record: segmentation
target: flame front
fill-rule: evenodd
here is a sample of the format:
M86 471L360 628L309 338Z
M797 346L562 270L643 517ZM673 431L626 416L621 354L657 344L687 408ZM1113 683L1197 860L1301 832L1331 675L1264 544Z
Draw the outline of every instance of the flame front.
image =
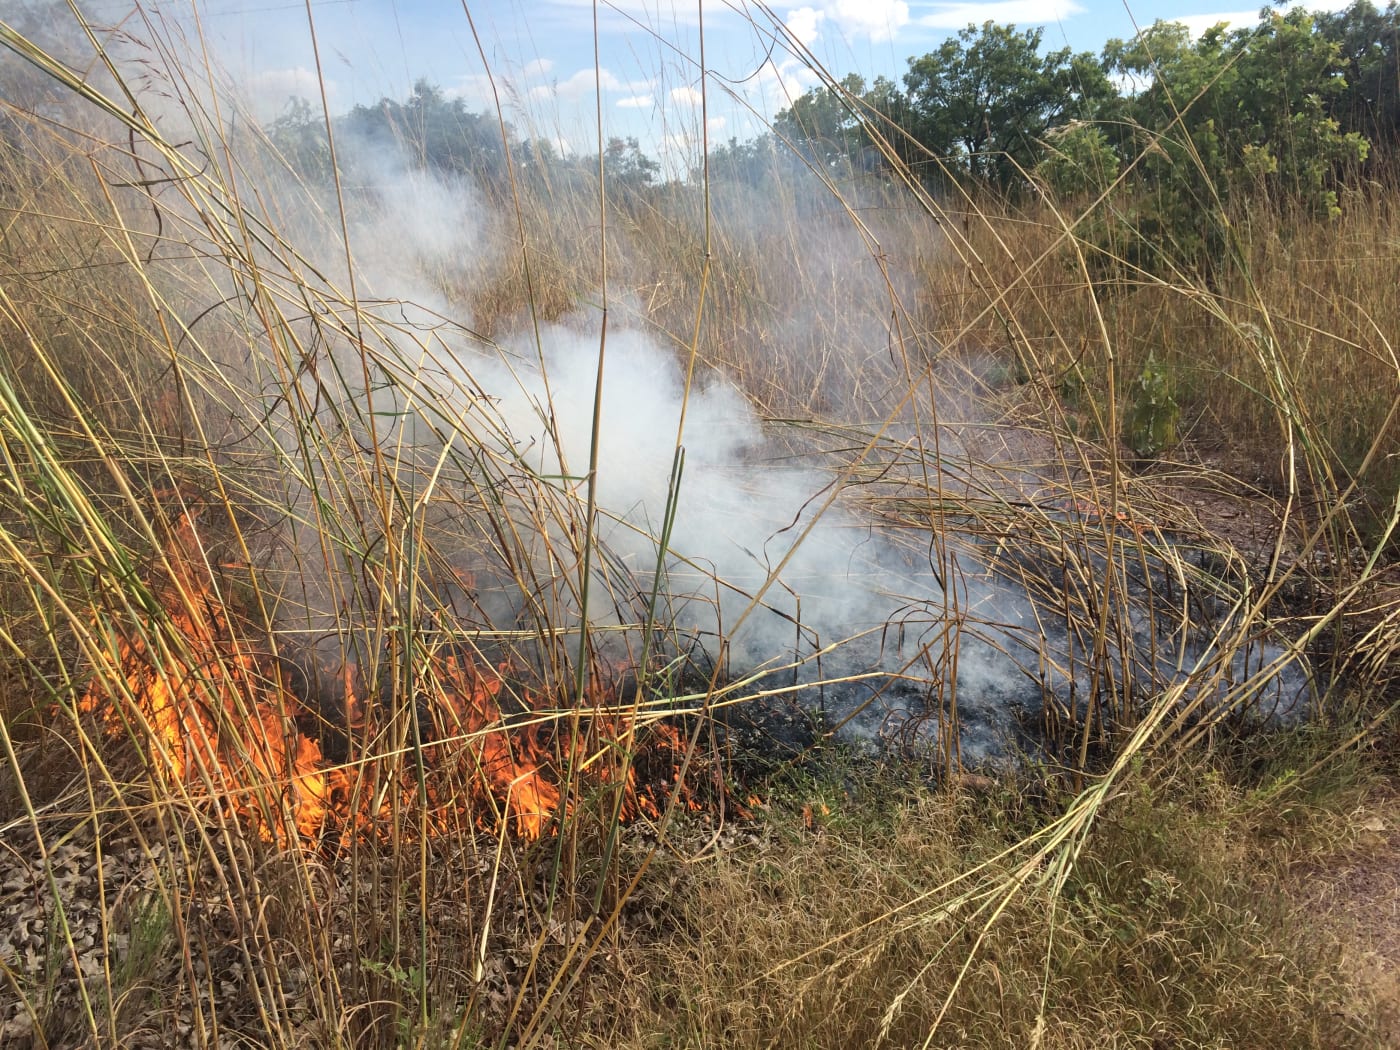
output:
M255 653L240 640L251 631L233 622L215 587L192 518L185 513L171 530L168 580L156 593L166 614L144 625L114 627L111 650L81 699L80 709L98 715L112 733L133 733L148 741L149 762L158 779L243 820L268 842L310 845L357 835L383 836L394 818L394 793L402 811L426 790L425 833L434 834L468 821L478 827L503 826L526 838L538 838L555 818L567 816L566 783L614 786L622 792L622 816L660 815L656 790L639 788L635 764L615 757L637 744L638 726L615 704L580 718L527 703L517 717L503 718L501 703L508 671L455 651L432 656L417 672L415 687L431 718L414 739L395 751L388 726L376 724L375 706L357 693L353 666L340 674L348 755L344 764L328 763L311 727L324 718L291 689L276 658ZM658 754L677 764L682 750L674 728L658 725L646 731ZM404 758L415 748L421 753L421 766Z

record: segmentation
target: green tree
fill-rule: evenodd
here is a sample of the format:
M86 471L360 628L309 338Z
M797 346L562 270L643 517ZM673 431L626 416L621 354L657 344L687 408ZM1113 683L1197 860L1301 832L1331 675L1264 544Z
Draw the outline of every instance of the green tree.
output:
M302 178L315 182L325 181L331 176L331 157L324 116L304 98L292 98L283 112L266 127L268 138L286 163Z
M740 184L755 187L787 183L802 167L802 163L792 150L773 134L765 134L750 140L740 141L732 136L728 142L712 148L709 155L709 176L714 183ZM698 168L690 173L692 181L698 181L702 173Z
M1004 188L1016 186L1039 159L1043 137L1051 129L1072 120L1093 118L1116 94L1098 58L1088 53L1073 54L1068 48L1041 54L1042 30L1018 31L1015 26L988 22L980 27L970 25L933 52L912 60L905 81L909 124L916 138L958 173Z
M1044 135L1042 158L1035 168L1036 177L1052 192L1061 197L1076 197L1099 193L1109 187L1118 176L1121 165L1120 159L1101 126L1085 122L1072 122L1049 131Z
M1136 158L1138 200L1124 214L1138 236L1115 243L1115 251L1129 261L1157 273L1183 266L1211 278L1226 257L1225 216L1242 204L1271 199L1297 203L1322 216L1336 211L1335 172L1364 158L1369 145L1360 135L1342 131L1326 107L1346 87L1338 46L1316 32L1311 16L1299 9L1285 15L1265 14L1258 25L1233 31L1217 25L1193 41L1183 25L1159 22L1131 41L1111 40L1104 51L1105 66L1145 87L1123 101L1119 149Z
M786 142L811 164L838 177L853 173L879 170L883 162L867 127L871 116L865 111L867 88L863 77L851 73L837 84L814 88L795 100L790 108L780 111L774 122L774 133ZM879 97L887 97L890 82L882 78L877 84Z
M1223 198L1266 181L1270 190L1296 199L1323 213L1336 207L1328 178L1338 165L1365 157L1368 145L1360 135L1343 132L1328 112L1328 103L1347 89L1339 47L1316 31L1311 15L1298 8L1284 15L1266 14L1258 25L1229 32L1221 25L1205 32L1193 45L1183 26L1158 23L1130 44L1112 40L1104 52L1111 69L1132 76L1151 78L1150 86L1132 98L1127 111L1136 125L1139 146L1155 138L1158 147L1142 155L1142 166L1160 179L1189 180Z
M1317 30L1324 39L1336 44L1346 86L1328 100L1328 109L1343 131L1362 134L1384 155L1392 155L1400 146L1400 9L1393 1L1382 12L1368 0L1357 0L1344 10L1315 15Z
M835 84L812 89L795 101L792 107L779 113L774 123L774 134L813 166L837 177L885 172L893 161L916 169L927 162L927 151L916 137L916 117L911 108L908 95L898 83L882 76L867 85L862 77L852 74Z
M416 166L473 177L482 182L493 182L505 176L508 155L514 144L509 125L505 141L496 115L469 112L461 98L448 98L438 86L420 78L404 102L383 98L372 106L357 106L339 122L340 129L351 134L367 149L398 147Z
M603 151L603 173L610 189L622 189L633 192L641 191L653 185L660 168L657 162L642 152L637 137L612 137L607 142Z

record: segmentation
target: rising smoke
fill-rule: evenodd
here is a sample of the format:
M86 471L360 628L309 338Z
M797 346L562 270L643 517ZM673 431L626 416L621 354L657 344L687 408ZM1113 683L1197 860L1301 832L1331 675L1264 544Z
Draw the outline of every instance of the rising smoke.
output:
M378 320L332 340L322 370L305 380L322 392L340 382L345 405L327 407L327 421L351 419L343 448L361 459L372 441L390 454L397 484L473 581L469 613L452 601L444 626L507 633L530 627L569 659L585 622L599 652L618 663L638 660L646 636L651 658L722 666L728 678L751 676L753 690L800 703L850 739L929 747L947 745L954 698L963 760L991 761L1028 744L1022 726L1035 723L1046 703L1082 710L1092 696L1121 691L1142 698L1180 681L1215 655L1196 632L1162 630L1164 610L1151 595L1179 577L1168 560L1140 564L1102 645L1081 637L1065 602L1032 601L1025 587L991 570L970 541L951 554L943 536L882 530L850 497L845 470L803 465L772 437L736 381L669 348L637 325L604 324L597 309L530 325L491 341L477 336L459 291L502 266L493 217L468 186L380 159L359 167L349 251L364 317ZM852 276L826 305L848 354L890 345L888 267L876 268L864 240L826 227L802 233L853 276L864 254L869 285ZM1284 656L1277 646L1258 644L1225 660L1219 692ZM794 336L807 303L793 303L752 355L781 355L812 340ZM1291 712L1308 692L1303 671L1270 669L1264 690ZM333 618L334 597L359 585L344 581L322 593L302 583L308 623ZM321 244L321 271L348 286L344 246ZM589 466L597 452L595 546L585 559ZM1091 573L1125 577L1124 567L1089 549L1080 557ZM326 477L314 464L291 501L305 506ZM908 397L872 398L867 384L858 411L908 406ZM830 372L823 373L825 403L840 405ZM303 530L296 562L306 565L312 533ZM962 448L956 434L947 433L944 451ZM974 468L956 467L959 485Z

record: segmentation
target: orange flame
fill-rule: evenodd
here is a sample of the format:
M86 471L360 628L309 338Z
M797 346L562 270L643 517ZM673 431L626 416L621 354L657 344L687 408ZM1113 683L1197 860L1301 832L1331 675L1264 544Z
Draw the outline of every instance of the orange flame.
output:
M288 686L274 657L252 653L240 640L249 628L235 624L220 599L190 514L185 513L175 523L167 552L168 580L157 592L167 615L143 627L119 625L108 665L93 676L79 708L100 716L112 732L129 731L133 721L151 740L151 764L158 777L241 817L265 839L282 845L319 843L327 833L375 834L391 814L394 790L404 803L414 799L416 781L400 767L398 787L382 791L385 756L369 745L386 737L373 718L373 706L356 693L354 666L343 668L344 708L352 752L344 766L329 766L318 742L297 725L318 718ZM684 790L668 782L639 787L636 764L616 761L617 742L635 743L639 728L629 716L599 711L586 719L543 710L527 701L516 719L503 718L501 700L509 669L448 652L430 659L418 685L431 713L430 745L422 748L427 793L426 834L447 829L465 814L479 826L505 826L528 840L542 835L554 818L568 816L567 788L583 781L621 788L623 816L659 817L661 790ZM669 767L677 765L685 748L673 726L656 725L647 732L647 747ZM687 792L681 798L690 809L699 806Z
M116 666L94 677L79 705L81 710L100 713L112 731L122 731L123 720L135 714L150 736L162 779L211 793L254 822L265 837L287 841L286 820L302 837L312 835L325 819L328 783L318 743L295 729L280 675L240 644L214 588L189 514L176 523L169 552L170 580L159 594L168 617L138 628L118 627ZM228 726L246 725L245 733L228 734Z

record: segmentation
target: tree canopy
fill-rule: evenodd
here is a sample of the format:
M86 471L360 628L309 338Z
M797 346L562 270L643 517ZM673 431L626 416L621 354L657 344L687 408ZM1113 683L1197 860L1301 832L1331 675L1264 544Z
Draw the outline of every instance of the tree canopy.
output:
M356 106L341 122L344 132L357 138L370 150L395 145L420 166L454 174L469 174L488 179L498 178L505 173L507 151L514 147L513 136L503 140L500 122L494 116L469 111L461 98L446 96L442 89L421 78L404 101L383 98L372 106Z
M1238 202L1287 203L1324 217L1337 211L1339 186L1362 170L1392 170L1400 139L1400 14L1394 1L1382 12L1366 0L1357 0L1344 11L1315 16L1303 10L1262 11L1256 24L1232 29L1222 23L1194 37L1181 23L1157 22L1131 40L1110 40L1099 55L1044 49L1041 31L990 22L968 26L931 53L910 58L902 89L885 79L869 87L857 75L810 91L779 115L774 127L784 140L828 169L867 172L900 162L928 181L953 180L1015 196L1049 190L1062 196L1119 191L1115 222L1133 229L1135 249L1114 244L1133 263L1155 269L1182 265L1209 270L1224 252L1223 214Z
M519 177L543 176L547 170L572 176L587 176L598 171L598 156L566 157L549 140L520 138L512 125L492 113L472 112L461 98L449 96L438 86L420 79L403 101L385 97L371 105L358 105L332 122L341 166L352 171L372 171L390 156L397 163L491 186L502 185L512 166ZM268 136L290 166L306 179L323 180L330 177L330 153L324 116L303 99L291 99L283 113L267 125ZM645 154L636 138L611 137L603 148L602 166L611 187L638 192L656 184L660 170L658 162Z
M1396 65L1400 50L1400 9L1393 1L1382 12L1367 0L1357 0L1345 10L1314 15L1316 31L1325 39L1335 44L1345 84L1330 98L1329 111L1344 132L1355 132L1366 137L1375 147L1388 153L1400 148L1400 68Z
M1330 177L1343 166L1357 164L1366 157L1369 145L1359 133L1342 131L1331 109L1347 87L1339 46L1316 31L1311 14L1299 9L1262 18L1258 25L1230 32L1217 25L1192 42L1180 25L1159 23L1131 42L1109 41L1104 60L1111 72L1150 80L1148 86L1122 103L1123 151L1141 155L1143 177L1157 184L1174 183L1217 198L1260 188L1295 199L1314 211L1328 211L1336 206Z
M1115 93L1101 62L1089 53L1074 54L1067 48L1041 54L1041 29L1018 31L1015 26L986 22L980 27L970 25L935 51L911 60L904 79L911 134L955 172L1003 187L1022 181L1041 153L1046 132L1073 119L1091 119Z

